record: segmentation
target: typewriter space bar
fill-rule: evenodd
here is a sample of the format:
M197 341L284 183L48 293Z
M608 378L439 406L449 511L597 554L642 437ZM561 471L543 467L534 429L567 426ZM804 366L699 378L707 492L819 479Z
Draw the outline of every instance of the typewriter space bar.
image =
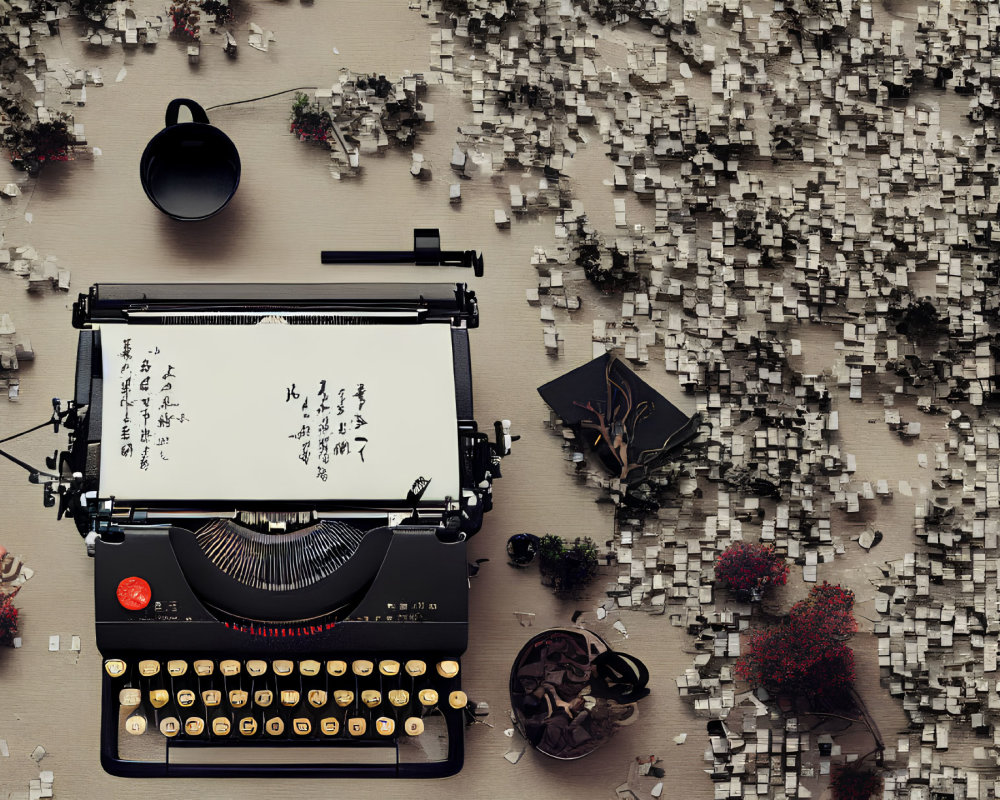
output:
M169 743L168 764L201 765L251 765L255 767L266 767L270 765L397 765L397 748L393 745L352 746L324 745L302 745L284 746L264 745L204 746Z

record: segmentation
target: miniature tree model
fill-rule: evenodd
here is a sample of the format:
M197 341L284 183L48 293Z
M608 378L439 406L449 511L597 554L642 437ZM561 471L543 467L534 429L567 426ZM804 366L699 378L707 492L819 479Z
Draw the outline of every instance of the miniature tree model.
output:
M8 98L0 98L0 118L5 126L0 131L0 147L8 151L12 165L35 174L45 162L68 161L74 144L71 128L73 120L71 116L61 112L51 112L49 121L33 123L31 117L21 109L17 102Z
M583 587L597 574L598 564L598 553L596 545L589 537L577 538L571 546L567 547L565 542L559 536L547 535L540 539L538 549L541 574L557 592L571 592Z
M333 123L330 113L315 103L310 103L309 98L306 94L300 93L295 96L292 106L292 113L290 125L290 131L303 141L327 142Z
M851 690L855 675L853 651L844 642L858 630L853 614L854 595L851 590L825 582L812 588L807 598L794 605L786 622L775 627L757 630L750 634L745 654L736 662L737 675L755 685L764 687L773 693L796 696L814 700L839 698Z
M774 550L773 546L743 541L737 541L724 550L719 556L715 565L716 580L724 584L737 599L744 602L760 599L767 587L773 585L785 585L788 573L788 567L783 558Z
M834 800L868 800L881 791L883 781L879 775L868 770L860 768L857 764L845 764L835 771L831 779L830 784Z

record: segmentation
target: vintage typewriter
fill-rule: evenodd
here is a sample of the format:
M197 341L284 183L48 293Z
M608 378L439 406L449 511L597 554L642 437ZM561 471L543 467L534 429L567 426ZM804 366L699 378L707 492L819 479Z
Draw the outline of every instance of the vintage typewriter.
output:
M100 755L106 771L121 776L227 776L440 777L460 770L470 705L462 689L461 656L467 645L468 538L491 507L491 484L510 445L509 423L496 422L494 442L474 422L468 330L478 325L477 297L464 284L98 284L73 305L73 323L80 329L74 398L60 418L70 432L70 447L58 457L58 478L45 486L48 502L74 518L95 560L96 635L104 666Z

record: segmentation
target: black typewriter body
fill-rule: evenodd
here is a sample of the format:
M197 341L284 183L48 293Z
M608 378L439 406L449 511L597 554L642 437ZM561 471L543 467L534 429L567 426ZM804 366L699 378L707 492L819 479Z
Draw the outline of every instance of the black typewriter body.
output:
M104 660L101 733L101 764L111 774L140 777L248 776L359 777L443 777L461 770L467 699L461 689L460 659L468 643L468 564L465 544L489 509L503 448L478 430L474 417L468 331L479 323L475 295L462 284L99 284L74 303L74 326L80 329L74 399L65 422L71 441L59 458L59 512L72 516L95 561L96 642ZM372 442L357 436L370 455L340 469L347 485L366 469L375 470L369 495L343 497L316 454L330 455L315 408L336 407L335 358L319 371L322 396L285 380L273 400L278 413L291 409L298 434L281 431L274 440L300 456L276 467L266 446L254 458L295 489L290 498L227 489L218 497L199 483L189 495L170 493L178 478L155 480L156 459L186 459L205 482L234 468L257 480L257 469L227 462L206 440L201 453L182 452L149 418L141 422L140 357L186 339L238 342L238 332L267 324L253 336L275 336L294 341L335 341L339 329L355 343L355 326L376 326L375 341L405 344L421 330L448 353L437 357L447 414L435 412L445 462L435 475L394 482L371 459L391 446L413 450L409 441ZM371 409L407 408L409 387L383 382L381 407L355 399L356 421ZM157 396L175 433L184 401L176 387ZM384 422L397 438L426 433L418 420ZM154 361L151 369L168 388L179 362ZM191 417L217 412L186 387ZM321 347L308 359L298 358L311 369L327 358ZM198 345L190 345L189 370L200 369ZM255 414L255 426L278 425L269 414ZM430 388L437 379L413 367Z

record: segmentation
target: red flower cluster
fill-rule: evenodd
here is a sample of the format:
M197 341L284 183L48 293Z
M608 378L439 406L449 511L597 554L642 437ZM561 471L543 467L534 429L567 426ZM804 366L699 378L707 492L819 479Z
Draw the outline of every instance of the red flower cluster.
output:
M720 554L715 565L715 579L726 585L739 600L759 599L760 594L767 585L785 585L789 569L781 556L777 554L772 546L754 542L737 541Z
M13 595L6 595L0 601L0 644L11 646L14 638L17 634L18 609L13 605Z
M308 95L301 93L297 93L291 109L290 131L298 137L300 141L327 142L331 134L333 126L333 120L329 112L320 106L319 102L310 102Z
M326 142L328 138L328 133L326 129L311 126L292 122L290 125L290 131L294 134L302 141L313 141Z
M197 6L192 7L191 0L182 0L178 4L170 6L169 11L172 23L171 34L178 34L197 40L200 36L200 15Z
M855 677L853 652L844 641L857 631L857 623L853 616L854 593L848 589L825 582L812 588L808 597L793 606L787 623L775 627L751 632L743 654L736 663L735 670L741 678L779 694L794 694L811 697L834 696L853 685Z

